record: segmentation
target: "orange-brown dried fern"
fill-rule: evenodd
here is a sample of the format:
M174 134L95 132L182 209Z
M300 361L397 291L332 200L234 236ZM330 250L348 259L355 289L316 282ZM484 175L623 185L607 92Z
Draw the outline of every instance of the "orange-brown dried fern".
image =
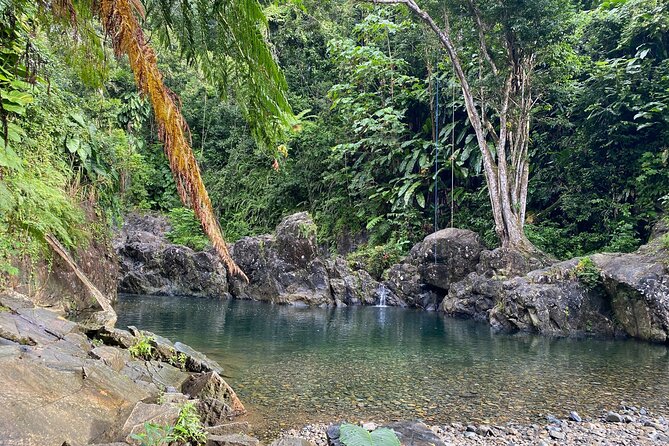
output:
M105 31L112 41L116 56L127 55L139 90L145 96L149 98L152 104L160 138L163 144L177 187L181 199L186 206L192 207L201 222L202 227L231 274L239 276L248 281L246 276L231 258L219 225L215 217L210 199L203 183L198 165L187 137L187 125L180 111L177 98L165 85L158 67L155 52L147 42L137 17L143 15L144 11L139 0L99 0L97 9Z

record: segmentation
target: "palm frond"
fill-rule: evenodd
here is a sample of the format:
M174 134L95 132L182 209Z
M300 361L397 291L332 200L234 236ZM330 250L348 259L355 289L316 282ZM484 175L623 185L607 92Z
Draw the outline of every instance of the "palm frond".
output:
M266 38L267 24L261 5L255 0L147 0L147 20L166 46L176 39L185 58L198 66L210 81L216 85L221 93L232 92L237 98L257 142L262 148L274 150L277 142L285 139L290 128L296 121L286 96L287 88L286 81L271 52Z
M98 12L107 36L111 39L117 57L127 55L138 87L141 93L151 100L160 138L163 144L177 187L181 199L185 205L191 207L199 218L204 231L210 239L215 249L226 265L230 273L248 279L231 258L219 225L215 217L210 199L203 183L199 168L189 142L187 124L181 113L177 96L165 86L157 64L157 58L154 50L147 42L137 16L142 11L137 8L138 0L100 0L98 4Z

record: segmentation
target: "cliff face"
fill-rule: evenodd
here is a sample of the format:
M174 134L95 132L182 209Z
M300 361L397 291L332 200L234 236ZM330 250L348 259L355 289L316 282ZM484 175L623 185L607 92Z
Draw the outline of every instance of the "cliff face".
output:
M39 306L54 307L62 309L67 313L77 314L98 308L96 301L67 264L51 251L32 256L16 259L14 263L19 271L18 275L8 277L6 281L7 288L25 295ZM113 248L111 236L103 231L92 231L91 239L69 252L74 260L91 282L112 302L116 301L119 276L119 264L117 256ZM103 225L91 210L87 215L86 224L89 228Z

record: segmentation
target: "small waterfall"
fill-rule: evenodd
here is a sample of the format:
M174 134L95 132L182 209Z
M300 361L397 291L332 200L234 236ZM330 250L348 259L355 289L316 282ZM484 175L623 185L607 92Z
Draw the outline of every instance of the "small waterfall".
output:
M379 298L379 303L375 306L378 307L387 307L387 301L388 289L382 284L381 283L377 289L377 294Z

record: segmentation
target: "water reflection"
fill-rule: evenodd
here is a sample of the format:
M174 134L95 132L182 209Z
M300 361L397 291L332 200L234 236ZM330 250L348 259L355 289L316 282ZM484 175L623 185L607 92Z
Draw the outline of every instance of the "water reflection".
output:
M134 325L183 342L203 351L221 363L245 402L271 426L337 419L345 416L350 419L381 419L418 418L429 422L462 421L503 421L508 418L531 419L547 413L563 414L569 410L578 410L583 415L597 415L601 409L616 407L621 401L665 411L669 386L669 355L666 347L630 341L556 339L529 335L494 334L486 324L452 319L434 313L394 308L359 307L310 309L251 302L136 296L123 296L118 304L119 325Z

